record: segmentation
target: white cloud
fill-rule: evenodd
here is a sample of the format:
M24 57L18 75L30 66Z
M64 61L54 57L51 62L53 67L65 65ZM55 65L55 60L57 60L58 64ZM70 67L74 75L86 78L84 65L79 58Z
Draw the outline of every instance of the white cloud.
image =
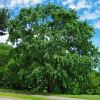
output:
M33 4L34 5L42 2L44 0L10 0L10 2L8 4L4 5L3 5L1 1L0 6L2 8L6 6L10 8L13 7L15 7L17 5L22 5L26 6L30 4Z
M69 8L74 9L76 9L76 5L75 4L71 4L70 3Z
M100 21L96 21L94 24L95 29L100 29Z
M69 7L70 8L78 10L85 8L89 9L90 8L93 6L89 4L90 3L85 0L81 0L75 4L73 3L70 4Z
M11 1L8 5L8 7L13 7L17 5L15 4L19 5L24 4L26 4L30 1L28 0L11 0Z
M96 12L84 11L84 13L81 17L80 15L80 19L85 20L83 19L93 20L99 18L100 18L100 11L98 10L94 11Z
M4 5L2 4L0 4L0 8L4 8Z
M7 33L6 35L0 36L0 43L5 43L7 40L9 36Z
M63 0L62 4L65 5L69 4L74 2L74 0Z
M37 4L42 2L42 0L32 0L33 3Z
M77 4L77 8L78 10L84 8L91 8L91 4L90 6L85 0L80 0Z
M10 5L13 6L16 4L20 4L24 2L25 1L19 0L11 0Z

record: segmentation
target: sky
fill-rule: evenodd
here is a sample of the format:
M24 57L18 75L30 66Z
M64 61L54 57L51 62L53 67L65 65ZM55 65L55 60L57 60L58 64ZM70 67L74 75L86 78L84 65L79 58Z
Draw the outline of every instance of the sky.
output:
M100 0L0 0L0 8L6 7L11 10L13 15L17 15L19 13L20 9L24 7L35 6L38 4L47 4L49 2L62 6L67 9L72 8L70 9L75 9L77 13L80 17L80 20L84 20L86 19L90 25L92 25L95 29L95 34L93 38L92 37L93 44L95 44L99 49L100 51ZM9 35L8 34L4 36L0 36L0 42L6 42L7 39Z

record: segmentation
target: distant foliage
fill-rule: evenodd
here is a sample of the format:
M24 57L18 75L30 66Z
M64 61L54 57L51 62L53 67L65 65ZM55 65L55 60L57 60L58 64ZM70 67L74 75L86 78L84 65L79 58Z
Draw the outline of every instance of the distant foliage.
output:
M8 44L4 44L0 43L0 86L4 86L5 81L4 83L5 78L4 80L4 75L6 67L7 63L8 64L10 57L9 52L10 54L10 49L11 51L12 47L7 45Z
M7 30L7 21L9 17L8 12L8 10L4 8L0 8L0 36L6 34L3 32Z

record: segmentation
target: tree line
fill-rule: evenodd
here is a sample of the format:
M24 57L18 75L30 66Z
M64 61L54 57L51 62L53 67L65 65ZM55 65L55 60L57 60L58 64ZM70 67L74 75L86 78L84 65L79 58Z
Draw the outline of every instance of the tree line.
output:
M65 8L55 5L48 3L50 4L44 5L37 5L36 7L22 8L18 16L11 18L8 14L9 10L4 9L0 9L0 35L4 35L4 31L8 31L9 35L9 37L8 41L10 41L13 45L16 44L16 47L13 47L6 44L0 44L0 86L2 87L18 89L26 89L31 91L35 93L59 93L82 94L100 94L100 73L94 70L96 66L99 61L99 57L100 53L99 54L98 50L92 42L91 39L95 33L93 27L89 25L87 21L81 21L75 10L71 9L67 10Z

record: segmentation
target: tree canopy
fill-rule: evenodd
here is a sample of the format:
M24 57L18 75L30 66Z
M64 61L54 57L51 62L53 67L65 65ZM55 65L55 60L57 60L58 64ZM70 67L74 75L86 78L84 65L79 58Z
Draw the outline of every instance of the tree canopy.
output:
M81 21L74 10L70 9L71 10L67 10L62 7L51 4L47 4L49 5L39 5L33 8L34 7L25 8L21 9L20 13L16 18L9 20L8 25L9 36L9 40L14 44L16 43L16 48L14 48L11 54L12 55L10 60L6 68L6 75L5 79L7 80L6 85L7 83L9 87L20 89L27 89L31 90L35 92L53 92L68 93L75 94L84 93L88 93L89 90L92 89L92 82L91 73L95 65L98 61L98 51L96 47L92 44L91 39L93 37L94 31L93 27L89 25L87 21Z

